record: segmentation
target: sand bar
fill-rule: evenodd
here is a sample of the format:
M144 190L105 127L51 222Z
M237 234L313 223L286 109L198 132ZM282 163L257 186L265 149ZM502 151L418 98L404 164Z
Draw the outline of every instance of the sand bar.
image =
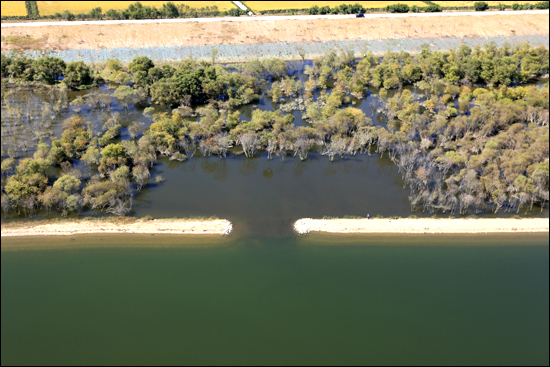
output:
M295 222L294 227L298 233L303 234L314 231L336 233L502 233L525 232L549 232L549 218L513 219L509 218L481 219L437 219L431 218L421 219L320 219L303 218Z
M110 220L86 220L88 219L45 222L20 222L16 223L2 224L1 233L1 237L20 236L39 236L89 234L114 233L159 234L217 234L221 235L230 233L232 229L232 225L231 221L218 219L214 220L176 219L135 220L125 221L120 221L115 218Z

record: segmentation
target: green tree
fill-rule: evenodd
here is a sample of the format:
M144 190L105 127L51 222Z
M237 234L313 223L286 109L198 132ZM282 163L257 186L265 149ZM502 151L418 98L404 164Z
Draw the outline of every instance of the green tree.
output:
M33 66L35 71L34 80L42 80L48 84L53 84L64 74L66 66L65 62L59 58L49 56L45 56L35 60L33 63Z
M126 164L129 158L125 147L119 144L110 144L102 149L99 170L102 174L106 174L111 171L115 170L121 166Z
M134 91L131 87L127 86L119 86L115 91L113 95L116 98L118 103L123 104L124 108L128 108L128 105L133 102L134 98Z
M74 194L78 192L81 182L79 179L71 175L64 175L57 179L53 186L54 188L59 190L68 194Z
M476 2L475 1L474 6L475 11L484 11L488 9L489 7L487 3L485 2Z
M134 74L138 72L138 71L142 71L146 73L147 74L149 70L155 66L152 60L150 59L146 56L138 56L133 58L128 67L129 71Z
M65 71L65 76L63 81L69 88L74 88L91 83L92 79L90 69L84 62L80 61L74 61L67 64Z
M89 16L93 19L97 19L101 20L102 18L102 8L100 7L96 7L91 10Z

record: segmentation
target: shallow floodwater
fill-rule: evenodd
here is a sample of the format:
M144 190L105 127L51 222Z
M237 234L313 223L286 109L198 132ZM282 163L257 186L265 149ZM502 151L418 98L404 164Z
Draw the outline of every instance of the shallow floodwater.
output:
M549 365L549 249L547 236L512 234L504 236L481 235L443 236L434 235L368 236L316 235L283 238L234 236L221 239L173 236L82 236L40 239L42 248L57 247L53 249L14 251L3 249L1 259L1 364L417 364L454 364ZM36 246L36 239L3 239L3 246L19 247Z

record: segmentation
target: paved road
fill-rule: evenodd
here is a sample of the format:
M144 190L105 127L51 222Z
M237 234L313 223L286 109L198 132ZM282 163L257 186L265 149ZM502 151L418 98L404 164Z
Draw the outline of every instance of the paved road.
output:
M206 22L227 21L247 21L270 20L297 20L320 19L338 19L355 18L355 15L300 15L298 16L253 16L231 17L197 18L169 19L127 20L80 21L29 22L25 23L2 23L0 27L28 27L51 26L64 26L90 24L101 25L111 24L162 23ZM529 11L507 11L471 12L452 12L430 13L416 13L394 14L387 13L365 14L365 18L391 18L414 17L466 16L510 15L525 14L549 14L549 10L531 10ZM356 21L361 21L361 18Z

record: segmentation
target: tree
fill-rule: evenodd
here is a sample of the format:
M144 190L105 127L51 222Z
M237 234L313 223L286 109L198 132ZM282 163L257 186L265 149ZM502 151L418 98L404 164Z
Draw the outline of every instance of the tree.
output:
M80 186L81 182L80 180L75 177L71 175L63 175L57 180L56 181L53 186L55 189L59 190L68 194L73 194L77 192Z
M142 165L137 165L132 169L132 174L136 183L138 191L139 190L140 190L149 183L150 172L149 170L146 166Z
M67 10L64 10L62 14L62 18L67 21L73 21L75 18L74 14Z
M37 59L33 62L33 66L35 71L34 80L42 80L48 84L53 84L58 81L59 77L63 75L65 71L66 65L62 59L50 56L47 56Z
M93 8L90 12L90 18L97 19L101 20L102 18L102 8L100 7L95 7L97 8Z
M119 20L124 19L124 17L121 13L114 9L109 9L105 14L104 19L113 20Z
M131 87L127 86L119 86L115 91L113 95L117 100L117 102L123 105L125 109L127 109L129 104L133 102L134 98L134 91Z
M256 146L258 142L258 137L257 133L249 132L244 134L239 137L239 141L243 148L244 153L246 157L250 157L253 156L256 150Z
M46 170L49 165L47 161L43 159L34 159L28 158L22 160L17 167L15 175L9 177L6 182L4 189L10 200L10 205L20 213L23 209L26 215L33 213L38 203L38 197L43 193L47 186L48 179L46 175Z
M164 3L161 12L165 18L176 18L179 16L179 12L176 6L171 2L166 2L168 3Z
M484 11L488 9L489 7L487 3L485 2L476 2L475 1L474 6L475 11Z
M131 75L121 70L114 72L111 77L111 80L121 85L126 85L130 83L132 79Z
M25 57L19 57L12 60L6 67L6 73L11 76L15 78L20 78L24 80L30 81L34 79L35 70L33 64L33 59Z
M73 88L91 83L92 79L90 70L88 66L81 61L74 61L66 65L65 76L63 81L68 87Z
M128 131L129 133L131 138L134 139L142 133L144 129L144 124L136 121L135 121L128 127Z
M68 119L64 121L63 126L64 130L62 134L60 145L64 150L65 156L72 158L76 156L80 156L81 152L86 149L91 138L91 135L88 129L88 125L83 118L77 115L73 115Z
M410 10L408 5L407 4L403 4L399 3L398 4L390 5L386 6L385 10L388 12L393 13L406 13Z
M308 14L311 15L315 15L319 14L320 9L318 9L320 8L316 5L313 6L308 9Z
M125 147L119 144L110 144L102 149L99 170L102 174L106 174L115 170L121 166L126 164L128 159L129 158Z
M85 162L90 165L94 164L97 165L100 163L100 152L98 148L94 145L90 145L87 149L85 153L81 156L81 159Z
M216 58L218 53L218 49L216 48L212 48L211 53L212 66L213 65L215 65Z
M426 12L442 12L442 8L439 4L435 4L433 3L422 9ZM413 6L412 12L419 12L414 9L417 6Z
M154 67L154 65L153 61L146 56L138 56L133 58L128 67L129 71L134 74L138 72L138 71L142 71L146 73L148 73L149 69L150 69Z
M7 77L8 73L8 66L11 65L12 61L13 61L12 58L2 53L1 56L1 76L2 78Z

